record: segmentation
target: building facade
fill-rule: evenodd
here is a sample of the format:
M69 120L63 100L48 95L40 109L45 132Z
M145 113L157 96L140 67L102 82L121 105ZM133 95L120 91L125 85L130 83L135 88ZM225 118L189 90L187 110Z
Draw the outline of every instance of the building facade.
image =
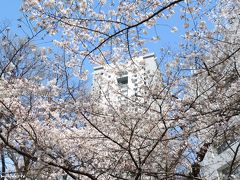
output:
M140 101L144 101L144 97L149 93L149 89L151 89L156 85L160 75L156 58L154 54L149 54L147 55L130 60L126 63L122 64L108 64L103 66L95 67L93 74L93 82L92 93L95 97L96 101L98 101L102 106L121 105L126 105L127 102L136 100L137 99Z
M232 179L236 180L240 179L240 150L239 145L240 147L240 141L236 139L230 139L225 141L219 145L215 145L211 146L206 154L204 159L202 162L202 169L203 177L204 177L208 180L228 180Z

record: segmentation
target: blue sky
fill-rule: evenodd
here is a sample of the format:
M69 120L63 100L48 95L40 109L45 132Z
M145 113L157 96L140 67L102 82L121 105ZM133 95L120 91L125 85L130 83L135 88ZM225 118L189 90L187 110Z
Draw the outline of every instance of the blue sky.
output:
M182 38L181 38L180 34L183 34L183 28L181 27L183 23L182 20L180 20L178 16L176 16L172 18L171 19L164 22L164 20L162 21L163 25L162 27L158 29L158 33L161 39L160 43L149 42L147 46L150 48L150 51L159 51L160 47L163 46L169 45L174 47L175 48L177 47L179 42ZM21 4L21 0L0 0L0 23L2 24L4 23L10 26L13 30L13 31L16 30L17 24L17 20L21 15L20 8ZM175 26L180 30L176 33L170 33L171 27L172 27ZM164 26L165 22L169 26Z
M20 8L21 4L21 0L0 0L0 23L6 23L14 29L17 25L17 20L21 15ZM166 34L171 35L169 36L168 36L166 40L172 39L171 41L177 41L176 36L170 33L169 34L170 28L163 27L162 32L161 34L160 32L160 37L163 33L165 35L162 35L166 37ZM165 40L162 36L161 38L164 42ZM175 21L176 23L176 20L173 20L173 22ZM175 36L174 38L172 37L171 36Z
M146 45L149 49L149 51L155 53L159 58L160 54L160 48L163 47L170 46L175 49L178 48L178 44L180 39L181 39L180 34L183 32L179 31L176 33L171 33L170 31L173 26L181 24L179 22L179 18L180 17L176 16L170 20L162 21L162 24L157 33L160 37L161 41L159 42L155 42L149 41ZM0 21L1 25L5 24L11 27L13 33L22 34L22 33L17 27L18 22L17 19L21 17L20 7L21 5L21 0L0 0ZM155 36L154 30L151 30L149 34ZM88 68L86 69L92 70L91 66L87 63ZM169 24L166 27L165 24ZM180 28L178 27L180 31L181 27Z
M11 23L8 25L15 26L17 23L17 19L21 16L21 12L19 11L21 4L21 0L0 0L0 22L2 25L2 22L6 21L7 23Z

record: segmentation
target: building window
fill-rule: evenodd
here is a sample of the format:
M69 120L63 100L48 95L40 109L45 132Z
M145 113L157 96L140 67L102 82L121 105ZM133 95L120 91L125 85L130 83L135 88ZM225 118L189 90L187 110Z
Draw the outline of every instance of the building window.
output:
M217 147L217 153L219 154L226 150L227 149L231 146L236 142L236 139L232 138L234 139L228 140L227 140L223 143Z
M127 85L128 83L128 77L126 76L124 77L117 78L117 81L119 85Z

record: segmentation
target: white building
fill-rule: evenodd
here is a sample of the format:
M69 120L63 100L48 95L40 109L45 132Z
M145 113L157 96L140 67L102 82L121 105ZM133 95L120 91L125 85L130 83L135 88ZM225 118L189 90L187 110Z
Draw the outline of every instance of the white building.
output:
M229 179L239 180L240 178L240 148L238 147L240 142L235 139L231 139L219 145L215 145L210 147L204 158L204 159L201 164L202 168L201 170L204 176L207 180L231 180ZM232 169L231 178L229 178L229 174L231 165ZM234 159L234 164L233 162Z
M152 87L156 85L156 81L159 81L159 77L160 73L158 67L155 56L154 54L149 54L144 56L136 58L132 60L127 61L127 63L123 64L112 64L96 67L94 68L93 77L93 87L92 91L95 96L96 100L103 105L109 106L110 105L125 104L131 100L138 98L138 99L144 100L144 96L149 92L149 88L152 89Z
M94 110L94 115L97 114L97 119L92 118L97 121L101 118L107 122L112 120L116 113L119 119L117 121L125 125L119 125L119 128L121 128L129 130L131 127L134 121L139 122L135 124L144 126L150 122L155 122L159 123L160 116L159 111L156 111L157 105L156 100L152 97L154 97L154 90L159 93L160 87L162 85L161 81L161 77L159 69L156 58L154 54L150 54L143 56L129 60L123 64L118 63L106 65L94 68L93 77L92 97L94 102L93 104ZM145 130L149 128L154 132L152 126L148 126L142 129L135 133L146 135L145 133L151 131ZM140 178L146 180L151 180L152 178L144 175ZM143 118L140 122L136 117L139 117L139 115L145 116L147 118ZM153 125L157 128L158 133L160 131L161 125L157 126ZM119 118L119 113L121 113L121 118ZM126 178L129 177L126 173ZM98 106L96 109L94 106ZM142 113L146 111L148 113ZM114 119L113 123L116 123ZM125 177L124 173L122 176Z

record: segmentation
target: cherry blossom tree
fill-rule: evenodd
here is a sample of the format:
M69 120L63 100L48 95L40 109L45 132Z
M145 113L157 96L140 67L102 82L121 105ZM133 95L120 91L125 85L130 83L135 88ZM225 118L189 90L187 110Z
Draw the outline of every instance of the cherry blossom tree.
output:
M1 147L13 161L16 169L27 178L105 179L205 179L200 170L201 163L210 146L220 143L230 137L239 138L239 20L240 3L233 0L220 0L216 2L201 0L190 0L118 1L36 0L23 0L22 9L33 25L31 37L14 41L3 33L1 42L0 91ZM82 79L88 79L87 64L94 65L108 66L132 62L131 68L140 73L142 67L135 62L135 57L146 54L148 50L145 43L145 39L149 38L154 41L161 41L157 32L163 20L167 21L177 14L183 22L169 28L169 34L178 31L177 25L185 28L181 45L177 52L166 48L162 50L158 58L159 71L152 75L147 75L148 79L153 78L157 80L145 85L142 92L136 95L129 97L116 90L128 103L125 107L111 99L109 91L104 91L100 97L106 102L103 107L103 101L99 100L99 94L88 92ZM53 43L57 46L55 54L51 49L37 47L32 41L42 30L55 39ZM235 149L228 177L233 173L233 168L237 161L238 149ZM112 68L113 73L117 73L117 69ZM150 33L151 29L155 29L155 33ZM5 160L2 155L2 165ZM211 30L208 26L215 26ZM113 88L111 83L108 88Z
M4 27L1 32L1 39L0 90L0 103L1 109L0 113L1 125L1 132L0 136L1 142L2 177L7 177L28 178L35 179L36 177L51 178L55 173L59 173L61 176L65 177L63 169L55 169L47 163L39 163L38 158L45 153L46 143L44 139L45 133L52 131L51 127L61 128L54 125L64 123L55 123L51 125L53 119L62 121L67 119L71 119L73 115L64 115L64 111L60 110L62 114L61 120L58 113L54 114L57 108L65 105L60 101L68 101L69 98L74 99L74 97L81 94L82 100L87 97L87 93L83 89L85 82L75 80L74 83L70 83L72 76L68 73L66 64L63 63L61 67L55 63L50 63L50 59L52 48L40 48L35 45L36 41L40 37L41 30L31 33L25 38L21 38L16 35L12 35L9 27ZM57 62L61 55L53 55ZM39 145L41 137L44 144ZM51 123L47 125L45 124L47 119ZM8 165L9 160L13 165ZM49 127L48 130L43 127ZM48 156L54 157L49 154Z
M213 30L208 30L204 28L198 32L197 36L192 34L190 40L200 48L191 52L189 62L189 67L192 67L192 73L188 83L188 90L189 94L185 96L185 100L188 105L185 116L189 118L189 121L194 122L192 129L197 128L193 131L198 131L196 135L202 141L202 149L197 155L199 159L194 163L199 166L204 156L211 145L217 146L230 141L237 141L238 145L236 149L232 149L230 143L228 145L232 152L232 157L231 166L238 163L235 159L239 153L239 81L239 56L240 58L239 49L240 45L239 36L239 19L236 15L240 8L240 4L233 1L219 1L219 5L211 13L209 19L214 22L215 26ZM230 169L228 176L229 179L232 173Z

